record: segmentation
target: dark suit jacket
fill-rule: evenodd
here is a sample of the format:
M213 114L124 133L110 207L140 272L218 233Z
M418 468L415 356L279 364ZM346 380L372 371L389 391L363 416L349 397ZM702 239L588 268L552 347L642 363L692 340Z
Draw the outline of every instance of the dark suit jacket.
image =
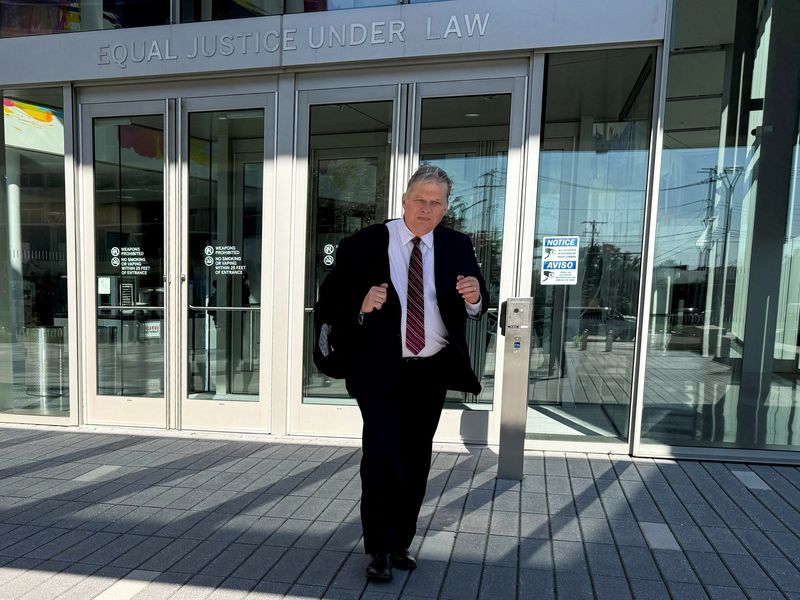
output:
M338 348L344 349L347 357L346 381L348 391L354 398L366 394L378 394L391 390L401 375L402 356L401 307L398 295L391 281L388 253L389 233L384 224L370 226L343 240L337 249L335 266L324 282L321 295L339 299L333 324ZM489 304L488 292L478 267L471 240L464 234L440 225L434 230L434 268L438 307L448 334L448 345L444 351L443 383L449 389L479 394L481 386L470 364L465 334L465 322L468 317L463 299L456 289L457 275L474 276L480 281L483 313ZM389 283L387 301L382 308L365 315L362 325L357 322L362 302L369 289L383 283Z

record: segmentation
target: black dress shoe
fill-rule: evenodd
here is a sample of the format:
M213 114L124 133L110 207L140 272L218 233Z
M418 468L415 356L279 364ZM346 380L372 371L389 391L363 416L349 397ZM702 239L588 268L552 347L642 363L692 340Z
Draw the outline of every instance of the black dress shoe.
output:
M389 554L371 554L372 559L366 570L366 576L368 580L378 582L389 582L392 578L392 565Z
M395 551L390 554L390 558L392 566L402 570L414 570L417 566L416 559L405 548L400 550Z

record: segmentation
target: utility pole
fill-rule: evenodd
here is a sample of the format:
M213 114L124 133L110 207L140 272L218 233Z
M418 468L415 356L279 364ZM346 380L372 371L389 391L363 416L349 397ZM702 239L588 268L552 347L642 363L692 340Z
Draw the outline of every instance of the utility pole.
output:
M588 220L586 221L582 221L582 224L588 225L589 223L591 226L591 238L590 247L594 247L595 243L595 236L598 232L598 225L606 224L607 222L603 221L593 220ZM586 233L586 230L583 231Z
M583 225L591 225L591 239L589 247L586 254L586 265L585 269L586 275L583 282L582 297L582 304L586 305L590 304L589 298L597 299L602 276L599 269L595 244L595 237L600 230L597 226L608 223L604 221L592 220L582 221ZM605 293L601 296L605 299ZM586 234L586 228L583 233Z
M719 178L725 189L725 217L723 230L722 273L722 281L718 294L717 323L720 333L724 331L726 315L726 306L729 266L728 268L729 238L732 218L733 198L734 190L743 171L743 166L724 168ZM722 357L723 351L722 335L717 338L717 355Z
M717 338L720 333L716 330L712 330L712 310L716 277L716 243L712 239L716 218L714 202L716 184L719 178L717 167L701 168L699 172L708 174L707 182L708 186L705 215L701 220L705 228L703 233L704 239L703 247L699 249L701 254L698 261L698 270L704 267L706 272L706 296L704 304L704 320L702 350L702 356L707 357L713 355L717 345Z

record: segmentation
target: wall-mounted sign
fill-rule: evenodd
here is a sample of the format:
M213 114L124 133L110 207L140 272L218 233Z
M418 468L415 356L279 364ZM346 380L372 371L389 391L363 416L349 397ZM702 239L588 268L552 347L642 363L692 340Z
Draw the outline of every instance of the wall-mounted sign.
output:
M335 256L336 246L331 243L326 243L323 247L323 254L322 261L326 271L330 271L333 267L335 262Z
M579 256L579 236L544 236L543 241L542 266L540 280L541 285L576 285L577 279Z
M535 48L573 48L577 46L623 45L634 42L663 40L665 27L669 19L669 4L663 0L506 0L498 3L478 0L424 4L392 2L387 6L234 19L225 19L175 25L111 29L58 35L58 40L29 35L1 40L9 60L0 60L0 81L25 84L135 77L173 77L177 74L219 73L349 63L359 64L396 59L414 61L419 58L452 56L462 60L471 54L517 51L528 52ZM51 43L57 50L42 60L42 48ZM260 0L239 0L238 4L266 4ZM39 5L45 2L16 2L11 4ZM353 0L341 0L341 5L353 6ZM315 3L332 7L333 1Z
M205 246L204 253L205 255L204 262L209 268L213 266L215 275L243 275L245 270L240 250L235 246L227 246L223 245L213 246Z
M110 251L112 256L111 265L115 268L120 268L120 274L124 276L141 276L148 275L150 270L150 265L148 264L144 254L140 247L112 247Z
M397 45L404 46L408 38L423 41L478 39L486 35L491 12L470 12L436 16L427 16L424 25L416 22L412 25L403 19L383 19L366 22L332 23L302 27L267 28L263 30L238 31L232 29L218 33L192 36L186 39L160 38L141 39L125 43L105 43L98 46L96 64L124 69L142 63L168 63L174 61L200 61L216 57L236 57L264 54L289 54L295 52L329 52L333 49Z

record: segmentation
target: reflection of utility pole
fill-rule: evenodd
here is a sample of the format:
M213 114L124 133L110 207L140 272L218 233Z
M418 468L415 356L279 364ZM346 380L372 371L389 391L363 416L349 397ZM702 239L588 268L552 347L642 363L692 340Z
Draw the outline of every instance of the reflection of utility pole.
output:
M595 243L595 236L598 232L598 225L606 224L607 222L603 221L591 220L583 221L581 223L586 225L591 224L592 229L591 230L591 238L590 247L594 247ZM584 230L584 234L586 234L586 227Z
M587 250L584 270L586 274L582 286L582 304L588 306L597 301L599 294L602 300L606 299L606 294L600 294L600 283L602 279L602 274L600 272L595 244L595 237L599 231L598 226L608 223L604 221L592 220L582 221L583 225L591 225L591 233L590 244ZM587 234L586 227L583 235Z
M723 232L722 281L721 287L718 294L718 326L721 333L724 326L727 292L728 274L729 270L728 266L729 238L731 223L734 190L743 171L743 167L725 167L718 178L725 189L725 218ZM717 340L717 355L721 355L722 343L722 336L720 335Z
M714 188L719 175L716 167L700 168L699 172L704 172L708 174L706 181L708 188L705 200L706 204L705 214L701 221L704 226L704 231L702 235L704 236L703 245L700 249L701 255L698 262L700 267L705 267L708 271L711 264L710 255L712 251L712 243L711 238L716 218L714 208Z
M717 167L701 168L700 173L707 173L708 177L706 181L708 189L705 201L706 207L704 216L701 221L705 227L701 235L702 247L698 241L699 250L701 254L698 261L698 270L705 268L706 274L706 296L704 304L704 320L702 350L702 356L710 356L711 347L716 345L715 341L718 334L712 335L711 329L713 316L711 308L713 304L713 294L716 270L716 245L712 240L713 229L716 218L714 211L715 186L718 176Z
M699 170L708 174L707 182L709 186L706 201L706 212L702 221L705 227L702 240L700 268L705 267L707 272L705 309L704 314L703 356L708 356L713 352L717 357L721 355L725 316L725 301L727 295L729 235L732 217L732 200L734 189L742 173L742 167L725 167L720 170L715 167L710 167ZM717 276L717 242L714 235L714 229L718 219L715 203L716 187L718 181L725 190L724 202L721 273L721 285Z

